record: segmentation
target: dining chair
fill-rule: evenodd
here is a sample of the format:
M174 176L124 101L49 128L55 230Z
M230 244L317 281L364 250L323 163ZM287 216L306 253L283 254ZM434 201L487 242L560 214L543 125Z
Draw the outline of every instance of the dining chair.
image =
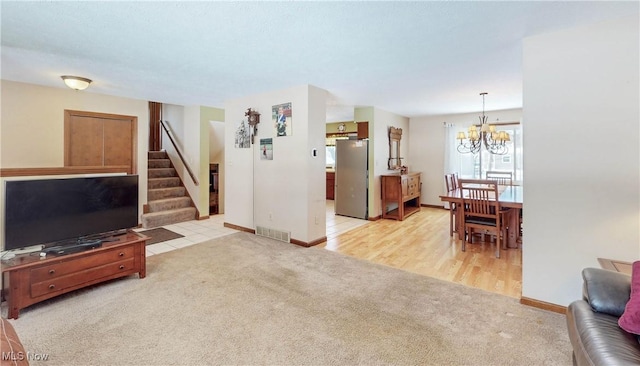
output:
M458 209L462 210L460 230L464 230L464 234L461 238L462 241L461 250L466 252L466 243L472 243L475 232L485 233L489 232L494 234L496 239L496 258L500 258L501 243L505 233L503 223L503 213L500 208L500 204L498 200L498 185L497 181L459 179L461 199L463 203Z
M513 176L512 172L508 171L487 171L485 174L486 179L489 180L497 180L499 185L509 185L509 186L513 185Z
M453 191L458 188L458 175L457 173L454 173L450 174L445 174L445 182L446 184L447 192L449 192Z
M450 224L450 236L453 236L453 233L458 231L457 224L456 216L457 212L457 205L453 202L449 202ZM451 174L445 174L445 178L446 188L448 193L455 191L458 187L458 176L456 172Z

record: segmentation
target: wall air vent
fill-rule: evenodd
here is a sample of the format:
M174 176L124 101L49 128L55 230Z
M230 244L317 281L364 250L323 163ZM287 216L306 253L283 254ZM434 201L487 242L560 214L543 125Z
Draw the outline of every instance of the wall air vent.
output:
M290 232L273 229L260 226L256 226L256 235L262 236L281 241L285 242L290 243Z

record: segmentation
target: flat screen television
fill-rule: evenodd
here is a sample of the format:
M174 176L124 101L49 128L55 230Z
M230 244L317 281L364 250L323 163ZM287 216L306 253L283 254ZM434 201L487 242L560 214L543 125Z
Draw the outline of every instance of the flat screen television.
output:
M12 250L40 244L47 245L67 240L81 240L82 238L132 228L138 226L138 175L124 175L59 179L25 180L5 181L5 195L4 250Z

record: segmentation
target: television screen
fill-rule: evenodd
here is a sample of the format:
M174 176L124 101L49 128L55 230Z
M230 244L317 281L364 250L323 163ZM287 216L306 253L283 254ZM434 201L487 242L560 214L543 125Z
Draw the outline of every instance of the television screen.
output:
M5 188L5 224L4 249L8 250L72 239L136 227L138 223L138 175L133 175L80 178L6 181Z

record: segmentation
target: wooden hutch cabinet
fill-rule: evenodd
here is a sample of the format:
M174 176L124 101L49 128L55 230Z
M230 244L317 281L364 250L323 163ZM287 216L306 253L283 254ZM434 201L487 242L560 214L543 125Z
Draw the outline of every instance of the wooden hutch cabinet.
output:
M386 218L400 220L404 220L404 218L420 210L421 184L421 173L410 173L406 174L381 175L382 195L382 218Z

